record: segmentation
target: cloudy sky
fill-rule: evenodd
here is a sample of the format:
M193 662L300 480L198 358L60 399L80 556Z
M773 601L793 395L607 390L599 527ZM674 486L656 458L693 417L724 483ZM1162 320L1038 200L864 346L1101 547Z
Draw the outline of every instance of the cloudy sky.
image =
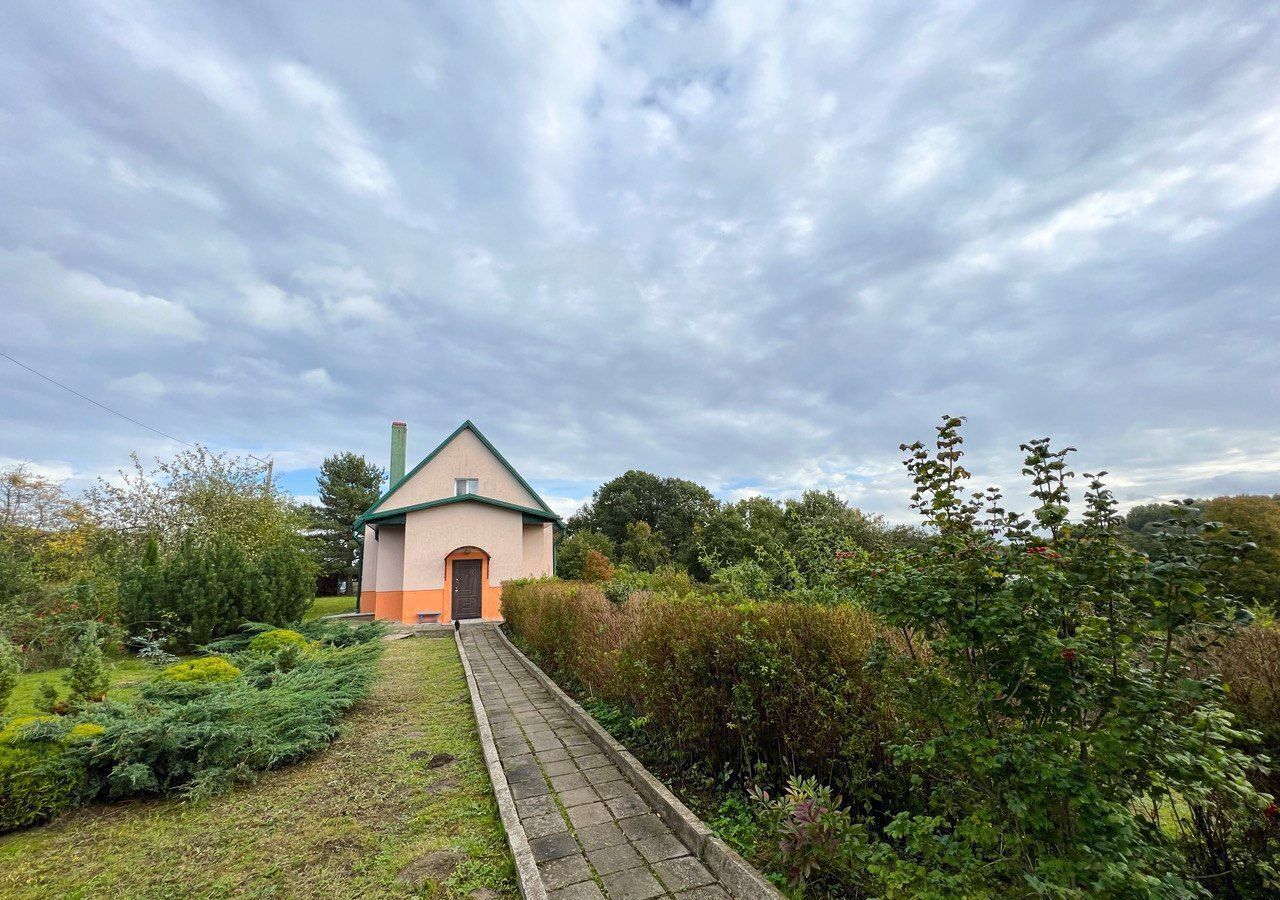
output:
M724 497L828 487L896 520L909 517L898 443L928 436L942 412L969 416L970 461L980 480L1015 487L1019 441L1047 434L1079 447L1079 470L1107 469L1122 499L1280 490L1280 12L1274 3L550 3L391 3L216 3L34 3L6 2L0 53L0 351L162 432L217 448L273 456L290 490L308 496L324 455L349 448L385 461L390 419L406 419L414 459L470 417L561 512L569 512L603 480L631 467L700 480ZM115 417L0 358L0 463L23 459L80 485L127 462L128 453L167 454L180 446Z

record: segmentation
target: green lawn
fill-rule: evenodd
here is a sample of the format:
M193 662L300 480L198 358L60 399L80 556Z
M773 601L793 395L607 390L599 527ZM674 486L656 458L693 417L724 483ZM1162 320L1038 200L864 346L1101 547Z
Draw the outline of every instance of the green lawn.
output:
M488 887L504 900L517 899L514 875L478 741L464 675L452 640L417 638L389 643L371 696L345 719L344 735L327 750L298 765L265 775L259 783L198 805L176 800L97 805L73 811L54 824L0 837L0 896L14 900L54 897L79 898L290 898L427 897L439 900L465 900L472 891ZM442 883L396 879L428 854L443 849L460 853L464 862ZM457 759L433 769L429 761L441 752Z
M353 612L355 608L355 598L351 596L331 596L329 597L317 597L303 617L303 621L309 621L323 616L341 613Z
M63 680L66 668L37 671L21 675L6 708L0 710L0 720L7 716L31 715L38 712L35 704L39 696L41 681L47 681L57 689L60 697L67 697L69 692ZM157 671L132 655L108 660L111 670L111 687L109 695L118 698L125 697L132 686L152 676Z

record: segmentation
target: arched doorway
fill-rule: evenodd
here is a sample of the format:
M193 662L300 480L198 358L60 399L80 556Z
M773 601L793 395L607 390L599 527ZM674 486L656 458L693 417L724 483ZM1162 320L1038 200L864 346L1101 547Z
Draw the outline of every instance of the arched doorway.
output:
M483 617L484 586L487 580L488 554L476 547L464 547L454 550L445 558L448 570L450 619L478 619Z

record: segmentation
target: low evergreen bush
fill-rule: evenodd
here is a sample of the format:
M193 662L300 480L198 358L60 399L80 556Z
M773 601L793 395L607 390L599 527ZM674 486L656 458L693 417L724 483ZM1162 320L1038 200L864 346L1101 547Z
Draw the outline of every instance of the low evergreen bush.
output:
M313 643L297 631L286 629L273 629L255 635L250 641L247 648L250 652L267 655L274 655L288 650L301 651L308 651L313 649Z
M156 676L157 680L187 683L214 683L232 680L241 676L241 670L225 658L218 656L210 656L176 663L167 667Z
M76 804L81 798L84 787L84 771L77 757L66 749L61 722L54 716L26 716L11 720L0 732L0 831L21 827L51 818ZM82 740L83 731L75 739Z
M94 798L111 799L142 795L206 796L257 777L260 772L288 764L325 746L337 735L342 714L367 694L381 649L380 629L355 630L364 640L344 646L312 641L301 635L268 642L283 648L271 654L247 649L230 657L212 656L175 664L137 687L128 701L111 700L81 707L74 715L22 717L0 728L0 832L46 820L79 802Z

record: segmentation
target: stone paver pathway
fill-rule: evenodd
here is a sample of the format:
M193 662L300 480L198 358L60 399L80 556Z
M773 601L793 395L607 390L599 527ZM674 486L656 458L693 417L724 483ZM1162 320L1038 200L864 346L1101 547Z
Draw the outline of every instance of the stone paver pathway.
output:
M656 813L544 687L528 671L489 626L464 626L461 639L471 664L518 813L551 900L648 900L659 897L686 900L726 900L731 896L715 877L663 823Z

